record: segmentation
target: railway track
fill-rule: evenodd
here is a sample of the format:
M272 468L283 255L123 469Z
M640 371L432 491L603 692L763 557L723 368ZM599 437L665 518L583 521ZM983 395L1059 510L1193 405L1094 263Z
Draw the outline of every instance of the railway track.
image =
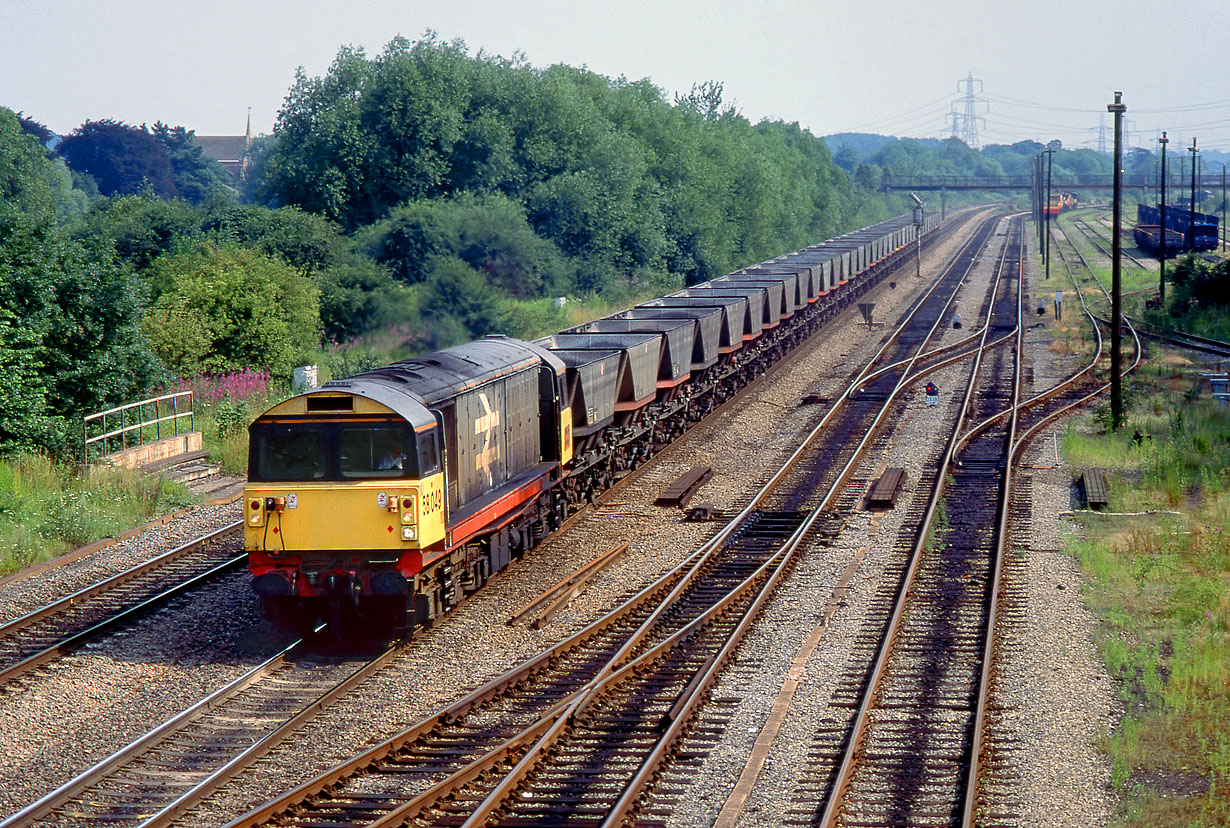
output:
M1161 329L1145 324L1141 320L1125 315L1125 319L1139 334L1180 347L1211 355L1220 359L1230 359L1230 343L1196 335L1173 329ZM1080 230L1102 255L1109 259L1112 254L1101 243L1105 238L1102 234L1082 220L1074 220L1073 224ZM1129 254L1124 255L1140 268L1147 268L1144 264Z
M333 638L322 626L307 638L298 640L279 653L0 823L5 828L38 824L77 824L138 825L172 814L215 774L246 767L368 676L390 663L398 648L386 648L373 658L340 653Z
M926 508L915 506L905 524L914 528L897 542L897 561L878 587L870 616L856 643L856 652L838 688L834 704L850 713L824 722L812 743L810 768L802 769L791 824L832 825L843 819L847 824L892 825L922 824L952 824L962 811L966 769L972 766L980 725L974 721L975 700L988 610L986 595L993 563L983 547L995 523L997 494L992 486L996 465L991 456L999 435L985 429L963 472L948 475L954 501L964 498L944 532L936 532L935 549L929 549L926 529L938 507L940 490L960 432L960 421L979 414L969 409L974 399L988 416L1006 400L999 369L981 375L978 368L984 358L996 364L1009 356L990 344L1019 334L1019 306L1005 320L1004 307L1019 304L1020 220L998 263L990 323L983 328L959 419L933 472L921 484L933 493ZM978 376L992 377L980 394L973 393Z
M549 824L565 819L558 806L544 808L541 803L564 803L573 819L584 821L613 820L634 810L643 789L715 675L806 539L838 532L842 515L829 511L862 450L874 442L867 418L880 423L898 400L890 389L901 389L910 361L901 359L902 351L921 351L944 317L954 291L977 255L978 245L970 244L949 270L946 280L911 314L912 330L878 355L879 364L897 364L895 371L863 371L791 460L736 519L680 566L608 617L406 732L232 823L317 825L396 824L412 818L421 823L475 823L495 816L517 823ZM817 463L820 457L840 441L848 456L841 462ZM589 676L556 672L569 662L586 662ZM819 433L843 435L818 449L810 445ZM606 650L580 650L580 644L610 639ZM616 622L636 627L633 634L608 632ZM984 241L994 224L986 223L980 236Z
M22 616L0 626L0 686L10 687L22 676L80 647L87 642L227 572L238 570L246 561L246 553L236 554L234 540L240 536L241 524L236 522Z
M258 716L252 714L253 701L242 701L256 693L255 686L282 681L274 676L290 656L286 653L118 752L112 757L8 820L3 825L27 824L40 818L95 819L117 824L166 824L223 781L225 774L235 773L290 734L305 721L301 714L290 715L289 710L306 697L302 690L290 694L280 708L276 704ZM227 741L233 734L205 736L199 748L186 744L200 737L186 735L188 728L199 729L203 721L220 716L224 723L245 720L248 742L251 738L251 729L272 728L250 748ZM310 704L310 710L319 710L338 688L333 689ZM175 778L175 784L156 785L158 776ZM228 704L240 703L240 712L227 714ZM168 756L161 745L169 740L173 746ZM165 803L160 812L149 817L149 811ZM128 808L124 803L142 803L139 808ZM144 764L148 762L160 769L152 772ZM238 750L236 757L226 762L225 757ZM218 768L212 773L202 772L209 767Z
M1098 229L1091 225L1082 218L1073 217L1071 224L1076 227L1095 248L1103 256L1109 260L1112 258L1112 252L1104 245L1113 242L1110 238ZM1122 257L1127 259L1137 267L1143 270L1149 270L1149 266L1145 264L1137 258L1129 253L1121 251Z

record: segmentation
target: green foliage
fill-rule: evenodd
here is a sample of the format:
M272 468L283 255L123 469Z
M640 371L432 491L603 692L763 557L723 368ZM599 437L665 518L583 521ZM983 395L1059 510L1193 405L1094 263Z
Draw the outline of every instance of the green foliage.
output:
M851 181L831 161L826 145L793 124L751 124L721 103L721 84L703 84L672 107L649 82L614 81L566 65L537 70L520 63L483 56L469 58L461 42L444 43L429 35L416 43L396 38L378 58L368 59L361 50L343 49L324 78L298 76L277 124L277 142L268 155L263 194L275 203L294 204L335 219L349 229L380 222L362 234L370 252L408 284L426 282L432 256L458 257L505 291L524 299L571 286L583 292L603 289L619 276L638 272L675 273L692 283L816 241L828 229L847 229L863 205ZM539 239L524 232L526 222Z
M555 245L535 234L520 206L505 196L462 193L454 198L413 202L394 209L387 218L364 229L358 236L370 255L402 282L414 284L425 282L433 257L454 256L480 272L488 283L520 298L534 298L550 293L564 293L574 288L575 268Z
M51 427L46 398L47 390L39 375L40 364L37 352L37 340L29 330L20 326L11 312L0 308L0 456L48 442Z
M149 269L151 281L158 286L158 298L150 307L144 323L155 352L173 369L183 375L205 372L220 372L246 367L267 366L275 376L286 377L319 341L319 292L310 280L285 263L237 245L202 243L188 250L162 255Z
M325 337L335 341L341 341L380 327L402 323L411 319L416 306L410 293L394 282L387 270L362 253L334 221L294 207L270 208L219 201L208 209L200 222L204 232L219 243L237 243L282 260L313 280L320 292L320 314Z
M1085 435L1078 441L1065 437L1065 458L1076 466L1092 462L1121 472L1114 510L1178 509L1182 515L1127 519L1105 516L1083 531L1069 549L1077 555L1089 579L1086 599L1103 620L1097 643L1120 696L1130 712L1103 744L1112 762L1112 781L1126 796L1123 826L1220 825L1230 819L1230 799L1223 795L1230 783L1230 693L1230 663L1224 656L1230 626L1230 544L1223 530L1230 518L1230 415L1207 399L1188 398L1145 385L1133 423L1116 433ZM1126 436L1135 425L1152 438L1138 447ZM1151 787L1156 780L1181 780L1184 792ZM1074 446L1084 458L1070 456Z
M200 220L196 210L184 201L159 199L148 193L97 200L86 215L72 227L73 233L83 239L92 239L101 244L111 240L118 259L138 271L144 270L158 256L197 234Z
M172 127L156 121L151 133L161 144L172 169L174 183L179 196L193 203L204 202L219 192L230 187L231 178L219 162L205 155L196 140L194 132L179 126Z
M66 242L54 249L58 254L51 272L53 296L43 321L41 354L42 370L49 381L48 398L53 410L66 415L77 415L138 398L165 377L161 363L152 353L140 326L147 295L144 283L114 263L108 250Z
M1167 274L1176 287L1169 301L1168 308L1172 314L1181 316L1202 308L1230 306L1230 259L1222 259L1214 265L1197 256L1190 254L1181 258Z
M242 403L225 398L213 405L213 415L216 422L218 434L224 439L238 433L247 427L248 423L247 416L247 406Z
M67 236L57 224L56 168L33 139L22 134L11 111L0 109L0 307L7 311L0 325L0 369L5 375L7 402L0 432L0 451L34 447L61 448L71 444L71 419L89 410L130 399L161 379L161 366L152 355L139 327L145 297L143 285L115 263L110 247L80 242Z
M136 127L108 119L87 121L62 140L56 150L72 169L90 175L105 196L137 194L147 187L161 197L174 197L180 193L175 180L175 171L162 142L144 127Z
M80 474L74 465L58 463L43 455L23 454L0 462L0 574L6 574L65 553L75 547L116 534L158 514L188 504L190 499L182 486L124 469L100 468Z
M23 112L17 112L16 114L21 131L25 134L35 138L42 147L47 148L51 141L55 136L53 132L43 124L31 118L25 117Z
M51 167L41 146L35 138L23 132L16 116L8 109L0 108L0 209L2 218L11 222L16 214L20 214L33 226L44 226L54 218L55 201L51 178Z

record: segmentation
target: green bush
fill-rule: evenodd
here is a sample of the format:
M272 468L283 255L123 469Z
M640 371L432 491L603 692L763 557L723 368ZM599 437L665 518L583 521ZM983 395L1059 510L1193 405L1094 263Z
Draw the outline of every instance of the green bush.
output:
M268 367L275 376L288 377L293 367L303 361L319 343L320 324L319 291L311 281L284 262L236 245L219 246L206 242L187 250L160 256L148 270L152 283L158 287L158 297L146 315L145 328L156 353L181 376L206 372L219 373L247 367Z

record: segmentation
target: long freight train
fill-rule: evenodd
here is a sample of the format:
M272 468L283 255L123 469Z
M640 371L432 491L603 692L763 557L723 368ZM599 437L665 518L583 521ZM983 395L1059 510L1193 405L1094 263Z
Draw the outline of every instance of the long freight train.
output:
M278 403L250 426L249 480L244 497L245 540L254 589L270 618L297 624L351 613L406 629L428 624L560 525L569 514L676 438L914 254L916 229L905 215L724 276L531 343L495 335L326 384ZM938 216L928 215L921 233L924 243L938 225Z

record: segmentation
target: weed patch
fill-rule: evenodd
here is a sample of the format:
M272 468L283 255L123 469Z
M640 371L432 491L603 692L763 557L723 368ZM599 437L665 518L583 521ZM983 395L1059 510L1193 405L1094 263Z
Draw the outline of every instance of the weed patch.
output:
M0 574L7 574L65 553L76 547L117 534L157 515L190 504L192 498L182 486L125 469L101 468L80 472L76 466L58 463L39 455L23 455L0 462Z
M1070 427L1064 437L1064 454L1073 465L1106 469L1111 482L1112 510L1178 510L1180 517L1128 518L1092 517L1069 547L1086 573L1086 600L1101 620L1097 646L1108 669L1115 678L1126 715L1103 745L1111 764L1112 783L1124 798L1116 823L1127 828L1230 825L1230 630L1230 485L1230 416L1203 396L1174 390L1159 373L1136 387L1139 403L1125 428L1109 434L1092 418L1083 425ZM1135 430L1149 439L1133 440Z

